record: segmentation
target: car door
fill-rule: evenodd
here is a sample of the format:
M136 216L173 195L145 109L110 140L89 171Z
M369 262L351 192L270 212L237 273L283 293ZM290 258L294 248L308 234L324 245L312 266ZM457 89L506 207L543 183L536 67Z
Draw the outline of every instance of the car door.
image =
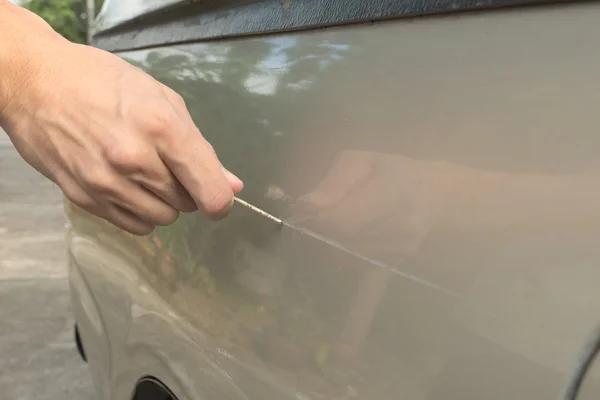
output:
M238 204L224 221L211 223L198 213L183 215L173 227L161 228L142 242L153 249L153 262L127 264L184 327L187 336L201 343L193 353L164 356L174 363L200 355L215 362L245 399L362 399L546 399L558 396L570 373L578 351L600 316L600 296L595 284L600 279L600 253L594 239L600 228L598 176L600 99L597 86L600 5L588 3L551 6L519 4L526 2L446 3L390 1L359 2L259 1L223 6L192 4L97 33L96 44L122 57L180 93L202 134L211 142L224 165L246 182L241 198L287 222L282 225ZM582 398L595 398L597 370L588 377ZM188 370L183 380L192 386L202 375ZM167 343L171 332L158 330Z

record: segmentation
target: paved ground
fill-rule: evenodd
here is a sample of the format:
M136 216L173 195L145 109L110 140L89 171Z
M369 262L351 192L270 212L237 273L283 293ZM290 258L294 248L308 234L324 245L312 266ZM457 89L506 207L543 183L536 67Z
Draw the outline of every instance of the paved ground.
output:
M5 400L64 400L95 399L87 366L79 358L73 340L73 323L69 305L64 239L64 225L60 194L53 185L45 181L22 161L10 145L4 134L0 131L0 399Z

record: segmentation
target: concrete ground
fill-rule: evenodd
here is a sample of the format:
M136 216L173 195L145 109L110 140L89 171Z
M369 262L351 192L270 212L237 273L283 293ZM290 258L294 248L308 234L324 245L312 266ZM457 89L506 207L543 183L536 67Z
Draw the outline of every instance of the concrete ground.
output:
M69 300L64 237L64 225L60 193L53 185L45 180L20 159L4 134L0 130L0 399L5 400L62 400L95 399L88 369L77 353L73 338L73 323Z

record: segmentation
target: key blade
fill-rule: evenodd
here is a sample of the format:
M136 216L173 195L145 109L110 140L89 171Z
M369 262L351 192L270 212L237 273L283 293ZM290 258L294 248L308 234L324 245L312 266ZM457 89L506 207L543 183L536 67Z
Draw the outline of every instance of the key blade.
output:
M237 197L234 197L234 201L248 209L249 209L259 214L264 217L273 221L280 225L283 225L283 221L253 205Z

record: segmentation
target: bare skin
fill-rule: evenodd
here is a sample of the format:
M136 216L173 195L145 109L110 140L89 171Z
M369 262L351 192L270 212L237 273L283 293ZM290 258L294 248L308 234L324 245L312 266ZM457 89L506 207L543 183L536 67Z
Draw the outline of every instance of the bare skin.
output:
M155 227L173 223L181 212L192 212L199 209L214 220L225 216L233 204L234 195L242 190L243 183L221 165L211 145L204 139L192 120L181 96L143 72L111 54L94 48L71 43L52 30L41 18L4 0L0 1L0 123L24 159L41 173L58 185L70 200L87 211L103 218L123 229L138 235L149 234Z

